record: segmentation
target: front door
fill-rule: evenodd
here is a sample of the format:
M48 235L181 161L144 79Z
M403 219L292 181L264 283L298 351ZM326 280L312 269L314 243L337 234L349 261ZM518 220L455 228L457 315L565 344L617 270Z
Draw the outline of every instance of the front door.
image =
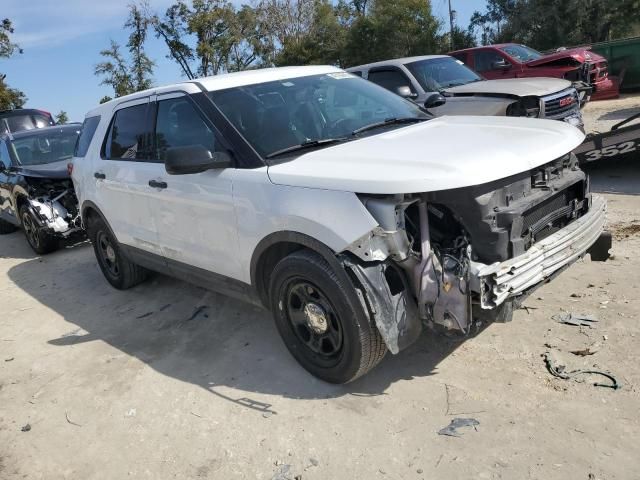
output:
M158 164L159 168L155 177L149 177L165 187L151 192L149 198L163 254L169 261L169 267L174 270L182 269L186 265L227 277L238 278L240 269L237 252L238 244L235 213L232 191L235 168L230 168L211 170L196 174L168 175L162 164ZM158 96L156 105L155 146L154 157L159 161L164 161L168 150L173 148L200 146L212 153L223 150L220 141L221 136L189 95L184 93L171 93ZM173 271L179 275L185 276L185 271Z

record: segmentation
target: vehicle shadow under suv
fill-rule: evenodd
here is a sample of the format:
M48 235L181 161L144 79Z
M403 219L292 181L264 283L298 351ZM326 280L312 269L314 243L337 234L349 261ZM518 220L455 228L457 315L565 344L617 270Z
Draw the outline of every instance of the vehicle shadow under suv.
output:
M78 327L57 338L50 339L49 344L65 349L82 343L100 340L131 356L136 357L161 374L200 386L216 396L254 410L277 413L277 406L252 399L253 393L300 399L333 398L348 395L382 395L391 384L399 380L435 374L439 363L461 344L460 340L425 333L413 346L395 356L389 353L379 366L355 382L341 386L324 383L310 375L290 356L278 334L269 311L157 274L144 283L128 291L118 291L108 285L97 265L90 245L59 251L43 259L35 258L11 267L7 275L19 288Z

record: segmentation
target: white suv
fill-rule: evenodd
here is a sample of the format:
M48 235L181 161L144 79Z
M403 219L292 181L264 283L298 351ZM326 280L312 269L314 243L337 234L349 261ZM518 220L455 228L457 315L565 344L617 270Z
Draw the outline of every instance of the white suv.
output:
M311 373L327 381L341 383L356 379L376 365L388 350L395 354L416 340L425 326L467 334L480 322L510 319L512 310L533 289L592 249L592 257L606 258L605 202L589 194L587 178L569 152L582 142L583 133L566 123L517 118L471 117L433 118L419 107L377 85L333 67L293 67L220 75L141 92L103 104L87 114L81 143L89 144L83 160L74 162L73 177L83 219L103 273L114 288L127 289L144 280L151 269L264 305L273 312L278 330L292 355Z

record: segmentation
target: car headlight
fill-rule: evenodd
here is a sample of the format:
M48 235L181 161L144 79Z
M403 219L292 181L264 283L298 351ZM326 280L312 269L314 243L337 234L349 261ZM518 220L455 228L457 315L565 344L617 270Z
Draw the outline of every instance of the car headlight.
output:
M539 117L540 113L540 103L538 97L524 97L517 101L513 103L507 107L506 115L509 116L526 117L535 118Z

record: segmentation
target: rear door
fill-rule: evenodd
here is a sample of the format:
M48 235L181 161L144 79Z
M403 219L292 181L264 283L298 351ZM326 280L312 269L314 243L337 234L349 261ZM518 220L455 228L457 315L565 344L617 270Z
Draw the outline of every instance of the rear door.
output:
M183 277L191 272L186 266L197 267L194 273L203 270L227 277L237 278L239 267L237 230L232 188L235 168L217 169L195 174L168 175L162 162L157 164L156 174L147 178L161 184L164 188L154 189L148 194L163 254L168 260L168 265L174 274ZM183 92L158 95L156 105L155 140L154 161L164 162L167 150L173 147L202 146L212 153L226 150L222 145L221 135L191 96Z
M141 98L119 105L115 111L103 142L100 157L93 164L93 173L96 184L95 194L97 202L120 243L148 252L161 254L150 205L153 190L149 185L149 179L156 177L163 166L153 161L151 153L152 112L149 107L150 98Z

